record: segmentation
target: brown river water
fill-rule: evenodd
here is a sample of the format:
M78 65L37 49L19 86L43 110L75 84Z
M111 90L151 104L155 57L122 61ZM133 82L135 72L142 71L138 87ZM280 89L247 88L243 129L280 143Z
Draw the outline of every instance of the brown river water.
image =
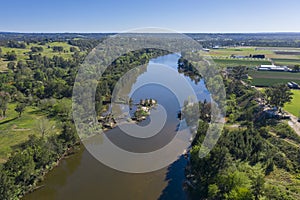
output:
M22 198L26 200L69 200L96 199L129 200L142 199L146 200L161 199L189 199L186 193L183 189L184 175L184 170L187 164L187 160L182 156L176 161L167 167L160 170L148 173L136 174L121 172L113 169L103 164L97 160L82 146L78 152L61 161L60 164L46 175L44 180L39 184L40 188ZM147 98L151 97L157 100L166 109L168 117L166 124L160 132L149 140L134 138L124 135L118 127L105 132L109 139L122 148L130 151L145 152L158 149L167 144L174 137L179 121L176 114L180 108L175 96L166 88L154 84L150 84L137 90L132 96L134 99ZM147 74L151 72L151 66L154 63L164 64L176 69L179 55L175 54L170 54L165 56L160 57L150 60L146 70L140 75L137 81L141 81ZM185 76L196 92L199 100L208 99L209 95L203 82L196 83ZM149 118L140 124L142 126L149 123Z

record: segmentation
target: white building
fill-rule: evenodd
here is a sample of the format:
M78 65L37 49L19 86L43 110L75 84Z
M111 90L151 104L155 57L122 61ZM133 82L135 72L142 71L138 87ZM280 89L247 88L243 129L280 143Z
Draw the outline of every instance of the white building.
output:
M260 65L262 66L258 67L258 70L263 71L282 71L289 72L293 70L287 67L288 66L284 66L268 65Z

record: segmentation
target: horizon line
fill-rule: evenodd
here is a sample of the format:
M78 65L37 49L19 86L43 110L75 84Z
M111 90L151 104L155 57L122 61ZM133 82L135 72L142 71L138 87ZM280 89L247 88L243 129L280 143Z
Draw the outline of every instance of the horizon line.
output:
M34 31L30 32L24 31L25 32L19 31L0 31L0 34L10 33L21 34L113 34L132 33L159 33L157 32L125 32L117 31L105 32L107 31L99 32L76 32L78 31L70 32L69 31L63 32L42 32ZM162 34L175 33L184 34L275 34L285 34L289 33L296 34L300 34L300 31L274 31L248 32L205 32L195 32L191 31L193 32L162 32L158 34Z

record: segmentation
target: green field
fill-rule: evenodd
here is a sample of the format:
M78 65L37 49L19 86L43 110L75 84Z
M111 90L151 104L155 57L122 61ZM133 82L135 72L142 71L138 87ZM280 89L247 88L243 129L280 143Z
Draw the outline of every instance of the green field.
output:
M284 107L285 110L289 112L298 117L299 117L300 113L300 90L295 90L291 91L293 92L293 98L291 102L286 104Z
M16 105L12 103L9 106L7 112L7 118L0 120L0 163L5 162L9 155L19 144L28 140L28 136L32 134L39 134L36 128L38 120L39 119L46 117L45 113L40 112L38 108L29 106L25 110L25 111L19 119L18 117L18 113L15 112L14 109ZM56 122L52 120L51 122L54 126L54 133L58 133L60 129L56 124Z
M273 53L272 51L268 50L260 50L255 47L238 47L234 48L212 49L209 54L212 56L218 56L229 57L232 55L237 55L248 56L251 54L263 54L268 55Z
M61 42L49 42L44 45L34 44L29 44L28 46L27 44L25 49L17 48L13 48L5 47L1 46L0 48L2 49L2 53L4 56L7 52L14 51L15 51L17 55L17 61L22 60L26 61L27 60L29 59L29 54L31 51L31 47L37 46L43 48L43 50L44 51L35 53L36 54L41 54L42 56L46 56L51 58L56 55L56 56L60 56L64 58L69 58L71 57L73 53L71 52L70 51L70 47L72 47L72 45L67 44L69 43ZM10 61L6 61L4 58L0 58L0 72L6 70L7 64ZM53 52L52 46L62 46L66 52ZM77 48L79 51L78 47L74 47Z
M282 65L291 66L300 65L300 59L292 59L276 58L271 59L273 60L276 65Z
M256 66L264 64L271 64L271 60L277 65L281 65L292 66L300 64L300 55L294 55L293 53L284 55L280 54L276 54L276 51L283 50L292 52L295 51L299 51L300 53L300 48L287 48L273 47L269 48L245 47L234 47L236 48L231 48L211 49L209 54L215 62L217 64L222 67L230 67L242 65L243 66ZM243 56L258 55L256 54L262 54L266 56L266 59L254 59L248 58L234 59L230 58L232 55Z
M281 72L260 71L253 70L252 69L248 71L249 76L252 78L252 85L259 86L270 86L276 84L282 83L286 84L291 81L298 82L296 83L300 84L300 73Z
M228 67L241 66L254 67L260 65L264 65L271 64L271 62L266 60L260 59L262 60L240 59L233 59L227 58L229 59L223 58L225 59L219 59L213 58L213 60L216 64L217 66L222 67Z
M253 78L252 85L260 87L267 87L278 84L286 84L289 82L285 79L271 79L259 78L255 78L254 80ZM299 84L300 84L300 81L298 80L292 80L295 82Z

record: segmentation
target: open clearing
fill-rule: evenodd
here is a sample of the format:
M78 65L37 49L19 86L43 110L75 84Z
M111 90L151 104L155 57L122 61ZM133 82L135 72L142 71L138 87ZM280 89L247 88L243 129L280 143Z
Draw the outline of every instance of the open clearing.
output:
M68 44L64 42L50 42L43 45L36 44L32 44L26 45L26 49L17 48L1 47L2 51L3 56L4 55L8 52L12 51L16 51L15 52L17 56L17 60L13 62L21 61L25 61L29 59L29 54L31 51L31 47L42 47L44 51L33 53L36 54L41 54L42 56L46 56L51 58L56 55L56 56L60 56L64 58L70 58L74 52L70 52L70 47L74 47L78 49L79 48ZM1 57L0 60L0 72L3 71L7 70L7 64L10 62ZM52 48L54 46L60 46L64 48L64 52L54 52Z
M38 120L39 119L46 117L46 114L39 111L39 109L35 107L28 106L20 118L18 118L18 113L15 112L14 109L16 105L12 103L10 103L7 112L7 118L0 120L0 163L5 162L9 155L19 144L28 140L28 136L32 134L39 134L36 128ZM50 121L53 126L52 133L58 133L60 129L57 125L55 121Z
M292 90L293 94L293 98L291 102L286 104L285 103L284 109L290 113L297 117L299 117L300 111L300 90Z

